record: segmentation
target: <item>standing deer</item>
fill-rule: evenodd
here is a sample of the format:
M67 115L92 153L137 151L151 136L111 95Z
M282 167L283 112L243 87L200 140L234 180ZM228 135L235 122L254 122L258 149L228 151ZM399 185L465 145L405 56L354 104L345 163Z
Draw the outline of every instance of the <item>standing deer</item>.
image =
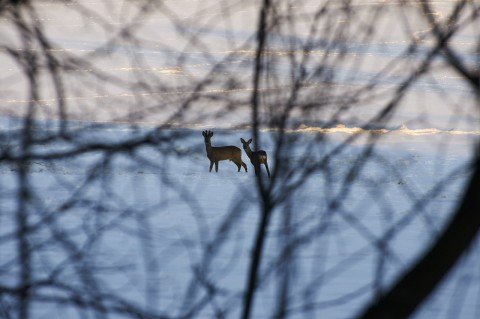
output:
M211 137L213 136L213 132L209 131L203 131L202 134L204 137L206 148L207 156L210 161L210 173L212 170L213 165L215 162L215 171L218 172L218 162L222 160L229 160L235 163L238 168L238 172L240 172L242 165L247 173L247 165L242 161L241 156L242 154L241 149L235 146L231 146L213 147L211 144Z
M255 171L255 175L258 176L260 172L260 164L264 164L265 165L268 177L270 178L270 173L267 161L267 153L263 150L261 150L254 152L251 150L250 145L252 142L252 138L247 141L246 141L242 138L240 139L243 145L243 147L247 155L250 159L252 164L253 164Z

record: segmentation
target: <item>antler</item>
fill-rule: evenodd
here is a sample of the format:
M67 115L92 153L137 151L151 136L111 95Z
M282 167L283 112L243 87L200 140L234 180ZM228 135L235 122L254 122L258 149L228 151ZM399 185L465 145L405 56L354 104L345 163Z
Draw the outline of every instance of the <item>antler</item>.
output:
M213 136L213 132L209 130L205 130L207 131L202 131L202 135L205 137L211 137Z

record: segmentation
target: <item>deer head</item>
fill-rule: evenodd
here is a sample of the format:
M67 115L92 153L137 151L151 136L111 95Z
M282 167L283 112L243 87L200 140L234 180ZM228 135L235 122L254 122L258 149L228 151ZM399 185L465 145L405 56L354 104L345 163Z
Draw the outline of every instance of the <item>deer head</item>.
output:
M249 146L252 142L252 138L247 141L246 141L242 138L240 138L241 141L243 145L244 150L248 153L248 152L252 150L250 150L250 146Z
M206 144L210 144L211 142L211 137L212 137L214 133L208 130L204 131L203 130L202 134L204 137L205 142Z

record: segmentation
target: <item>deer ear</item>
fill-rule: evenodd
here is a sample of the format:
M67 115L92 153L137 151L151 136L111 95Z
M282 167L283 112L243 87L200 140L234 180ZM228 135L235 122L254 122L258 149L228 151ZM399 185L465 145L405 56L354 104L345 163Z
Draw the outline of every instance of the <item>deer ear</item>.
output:
M244 143L245 143L245 140L242 138L240 138L241 142Z
M214 133L210 131L210 137L212 137Z
M251 139L249 139L248 143L249 145L252 141L252 137Z
M202 134L205 138L205 131L202 131Z

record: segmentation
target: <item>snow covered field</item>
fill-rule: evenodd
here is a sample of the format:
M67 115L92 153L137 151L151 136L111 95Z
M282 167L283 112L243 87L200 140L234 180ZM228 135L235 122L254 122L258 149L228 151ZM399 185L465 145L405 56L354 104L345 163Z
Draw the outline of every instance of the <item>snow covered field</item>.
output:
M32 285L31 318L53 318L134 317L137 312L164 318L238 318L242 309L253 245L261 215L262 203L253 167L242 149L242 156L249 169L247 173L227 161L220 162L218 174L209 170L202 130L214 130L213 146L234 145L241 148L240 138L252 138L251 99L258 1L243 1L227 5L222 1L160 1L138 8L136 4L94 0L81 2L38 2L35 7L39 16L24 18L29 22L40 21L53 46L43 53L54 55L65 69L62 86L56 86L48 72L38 74L38 96L28 90L30 84L14 52L39 52L37 43L22 42L14 23L5 16L0 20L0 62L4 69L0 79L0 316L16 313L16 289L27 276ZM393 1L351 1L358 15L342 12L320 27L347 25L340 40L321 37L307 53L302 46L307 41L308 24L271 36L267 52L273 81L258 89L263 95L259 131L261 148L268 152L273 179L263 179L275 200L267 235L253 317L326 318L352 318L411 264L440 231L461 199L480 132L478 110L469 86L440 59L408 89L390 118L374 121L415 67L421 64L434 40L421 38L431 29L421 18L393 25L400 7L409 15L416 11ZM414 318L480 318L480 274L477 243ZM293 112L285 129L267 123L283 110L295 76L293 59L308 56L302 72L312 75L299 89L298 105L318 102L317 109ZM450 42L469 65L479 62L474 54L476 33L466 27ZM365 42L356 37L358 25L378 17L374 35ZM302 17L319 8L314 0L286 8ZM437 1L432 15L439 19L446 17L454 1ZM407 54L410 44L419 41L418 49ZM28 113L35 119L31 127L25 117ZM22 245L30 250L22 255Z
M27 176L33 195L30 220L35 230L30 236L35 249L35 278L49 275L90 297L92 287L85 287L83 276L93 275L96 283L94 295L115 296L109 303L125 302L167 315L185 315L185 311L199 310L190 314L200 318L210 318L220 311L229 318L238 317L251 249L259 214L253 168L243 153L244 160L249 166L249 172L237 172L234 163L220 162L218 173L210 173L200 129L175 129L161 132L162 136L175 138L164 152L161 146L145 146L131 154L127 152L106 153L98 151L52 160L41 160L41 154L69 152L69 145L59 144L37 149L40 158L29 165ZM344 178L362 157L365 143L347 145L327 163L295 187L275 211L268 232L268 239L262 269L262 282L254 314L255 319L269 317L279 302L279 282L275 279L287 239L298 238L288 293L288 313L294 317L306 315L339 318L350 317L361 308L375 290L390 283L415 258L437 233L458 202L469 173L467 166L472 136L435 133L428 135L410 135L401 130L383 135L353 183ZM477 317L480 275L477 254L472 252L420 312L418 318L449 317L449 312L461 305L461 318ZM3 267L0 278L3 285L15 283L18 268L9 266L15 247L15 241L9 241L15 228L16 192L19 168L13 164L1 164L2 207L0 235L3 239L0 254ZM319 161L341 143L348 133L327 133L291 132L299 146L291 151L288 159L293 167ZM76 147L96 141L110 145L152 133L150 129L137 129L116 125L103 125L90 129L88 124L76 123L80 135ZM35 318L83 317L81 311L40 304L34 310ZM240 145L239 139L249 137L249 130L218 130L212 141L214 145ZM45 301L68 291L67 286L54 289L37 289L38 299ZM3 118L1 132L15 136L19 122ZM261 132L267 152L271 154L275 132ZM207 306L203 304L209 283L216 288ZM445 148L432 147L432 140L450 139ZM323 141L305 149L320 134L326 135ZM79 250L81 262L76 263L73 247ZM48 127L38 127L38 134L48 133ZM205 286L194 284L198 277L203 278Z

